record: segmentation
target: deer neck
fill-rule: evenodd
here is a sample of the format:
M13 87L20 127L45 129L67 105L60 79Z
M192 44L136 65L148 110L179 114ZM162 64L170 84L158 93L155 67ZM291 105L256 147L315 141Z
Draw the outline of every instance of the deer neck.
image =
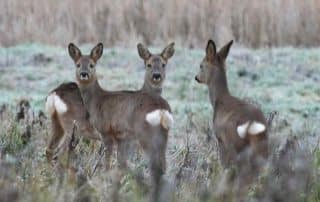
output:
M96 105L94 103L97 96L104 92L104 91L100 86L97 80L96 80L91 83L87 84L81 84L80 82L79 86L83 101L85 106L89 112L90 113L91 113L91 109L90 111L92 105Z
M222 72L221 75L212 76L214 77L210 80L208 85L209 91L210 100L213 106L215 106L215 104L218 100L222 101L226 96L230 95L229 93L226 76L224 72Z
M161 85L157 86L153 86L150 84L148 83L150 82L145 81L141 90L142 91L147 92L153 94L161 95L162 91L162 87Z

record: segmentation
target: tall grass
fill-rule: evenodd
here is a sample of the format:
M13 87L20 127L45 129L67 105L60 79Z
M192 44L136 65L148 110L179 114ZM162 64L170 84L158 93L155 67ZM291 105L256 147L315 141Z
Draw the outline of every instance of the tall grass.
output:
M276 46L290 45L295 46L316 46L320 44L320 0L267 0L263 1L249 0L199 0L195 1L183 0L163 0L159 1L125 0L120 1L106 0L66 0L62 1L48 0L44 1L40 0L0 0L0 10L1 14L0 23L0 45L9 46L24 42L39 42L64 45L70 41L81 43L101 41L110 46L115 45L131 46L140 41L150 44L157 44L161 41L176 40L179 44L189 47L202 45L210 36L221 44L232 38L245 45L253 47Z

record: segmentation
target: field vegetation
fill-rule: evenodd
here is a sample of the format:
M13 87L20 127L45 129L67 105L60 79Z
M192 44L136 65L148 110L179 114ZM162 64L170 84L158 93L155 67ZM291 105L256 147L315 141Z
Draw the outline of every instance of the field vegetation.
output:
M134 154L130 159L130 172L121 175L117 172L114 155L114 169L106 172L103 167L103 157L100 162L100 143L81 139L73 152L68 152L62 156L56 166L48 164L45 157L45 147L49 140L50 126L44 110L45 98L49 91L66 81L74 81L74 66L64 47L27 43L7 48L0 48L0 195L0 201L116 201L145 201L149 186L147 163L138 148L134 150ZM259 105L267 116L275 115L271 125L269 142L270 156L268 167L251 187L246 201L320 201L320 185L319 181L320 157L319 141L320 101L320 49L277 48L252 50L235 45L231 50L227 63L227 73L230 90L234 95ZM189 49L177 47L175 54L167 66L167 78L164 85L163 96L171 105L175 121L174 126L169 135L167 154L167 171L164 178L163 201L238 201L234 190L237 185L237 177L230 181L226 179L226 175L219 163L217 152L217 144L211 124L213 111L209 101L207 89L193 80L205 52L201 49ZM135 49L115 47L105 49L104 54L96 67L102 87L109 90L138 89L143 85L144 65ZM92 44L81 46L85 52L89 52ZM17 1L7 1L10 5ZM74 169L64 169L68 165ZM152 51L161 51L155 47Z

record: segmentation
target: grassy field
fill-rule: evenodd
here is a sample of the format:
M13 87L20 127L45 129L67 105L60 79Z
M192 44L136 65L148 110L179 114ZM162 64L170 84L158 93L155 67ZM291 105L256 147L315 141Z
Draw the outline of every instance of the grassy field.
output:
M92 201L113 200L116 192L122 201L144 201L148 182L147 162L138 156L131 160L132 173L128 174L121 178L120 184L114 184L115 170L107 172L101 167L91 176L93 166L97 160L99 144L81 140L76 150L77 162L71 162L81 168L74 177L70 172L63 175L61 169L51 167L46 161L44 153L50 131L48 119L38 117L39 112L44 109L44 101L47 93L61 83L74 80L74 66L65 48L55 47L38 44L25 44L9 48L0 48L0 127L0 202L15 198L19 201L70 201L88 192ZM234 95L247 99L259 105L266 114L276 110L277 114L273 121L270 136L270 170L263 173L248 194L248 201L320 201L320 185L319 181L320 157L319 141L320 127L320 49L298 49L290 48L253 50L235 46L231 50L227 63L229 88ZM204 50L193 50L177 48L175 54L167 66L167 76L162 96L167 99L173 110L175 122L174 128L171 130L167 152L167 171L165 178L166 187L163 191L164 201L221 201L221 193L227 193L228 199L237 201L233 191L233 185L224 183L222 170L217 155L217 146L211 126L213 110L210 104L206 87L195 82L194 77L198 70L200 62L204 54ZM113 48L104 50L104 55L96 67L102 86L107 90L138 89L142 86L144 74L143 62L135 49ZM30 101L32 111L35 115L35 120L29 130L30 120L17 120L17 105L22 98ZM91 45L83 45L84 52L89 52ZM288 155L276 163L278 158L284 153ZM152 48L151 51L160 51L160 48Z

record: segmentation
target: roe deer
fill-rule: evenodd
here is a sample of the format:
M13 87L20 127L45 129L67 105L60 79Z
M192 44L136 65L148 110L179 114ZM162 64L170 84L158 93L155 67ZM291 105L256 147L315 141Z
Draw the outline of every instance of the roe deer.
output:
M169 59L173 56L174 52L174 43L175 42L171 43L166 47L164 49L160 54L153 54L144 46L140 43L137 46L138 52L140 57L144 60L145 68L146 69L144 82L143 86L140 91L142 91L150 93L156 93L157 95L161 95L162 91L162 86L166 76L166 66Z
M65 141L63 141L63 145L67 144L69 139L70 141L75 121L78 128L79 135L92 139L100 140L100 135L89 122L89 114L86 109L82 100L81 94L79 89L76 83L71 82L69 83L64 83L60 85L49 93L47 97L45 106L46 110L49 114L51 121L52 126L51 137L49 144L46 150L47 161L51 161L52 157L63 137L65 137Z
M229 92L226 75L226 67L225 62L233 41L231 41L227 44L217 53L215 43L211 40L209 40L206 48L206 55L200 65L200 70L195 79L200 83L206 84L208 86L211 103L214 109L213 122L213 126L219 145L221 162L224 167L228 167L232 165L241 165L241 159L245 152L249 152L250 165L254 169L260 168L260 160L265 161L268 155L267 136L267 123L265 118L260 109L237 98L232 96Z
M99 84L97 79L95 66L98 60L102 56L103 50L103 44L99 43L92 49L90 55L82 55L81 50L72 43L68 45L69 54L75 63L76 69L76 76L84 103L90 115L90 121L100 133L103 142L105 146L105 154L107 169L110 167L110 155L112 154L113 144L116 143L118 147L118 161L121 167L125 167L125 160L126 145L132 140L137 139L149 158L153 187L152 193L153 201L158 201L160 184L161 177L165 171L166 165L166 159L165 154L169 129L173 122L170 107L166 100L157 95L140 91L107 91L102 89Z

